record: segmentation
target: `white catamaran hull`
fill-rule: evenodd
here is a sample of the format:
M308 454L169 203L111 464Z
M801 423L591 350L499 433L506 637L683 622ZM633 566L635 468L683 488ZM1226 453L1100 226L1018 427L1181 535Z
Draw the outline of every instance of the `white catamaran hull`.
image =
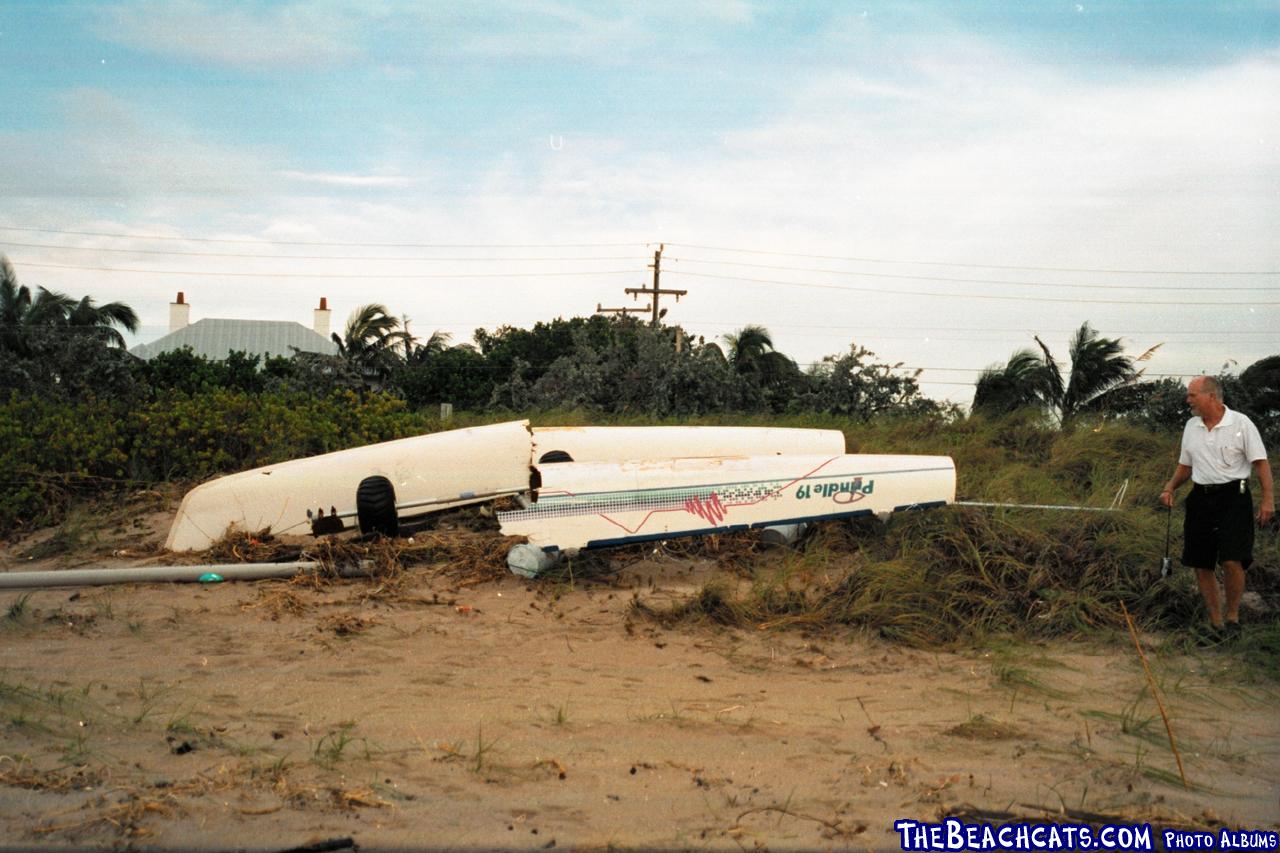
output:
M417 436L295 460L218 478L195 488L184 497L165 545L172 551L206 549L232 526L251 532L267 528L278 534L310 534L317 518L338 519L338 530L357 515L356 494L359 484L370 476L385 476L395 491L395 511L401 515L421 514L531 490L534 467L546 454L580 463L659 458L678 459L734 455L839 454L845 449L840 431L741 427L591 427L530 429L527 420ZM559 466L547 464L538 466L543 473Z
M944 505L955 501L955 468L951 458L937 456L840 454L836 455L782 455L708 459L676 459L614 463L569 463L539 467L543 482L536 502L527 508L497 514L504 534L528 537L529 543L546 551L566 551L685 536L698 535Z

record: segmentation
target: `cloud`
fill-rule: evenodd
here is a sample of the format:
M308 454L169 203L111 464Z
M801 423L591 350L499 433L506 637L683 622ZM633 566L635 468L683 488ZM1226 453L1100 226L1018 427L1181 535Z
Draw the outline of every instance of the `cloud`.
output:
M270 206L274 200L300 191L344 194L410 189L422 180L393 167L376 173L315 171L280 167L289 163L291 154L281 150L211 141L200 128L186 126L101 89L83 88L64 93L59 100L58 123L52 127L0 134L0 142L8 168L0 169L0 195L9 198L75 198L152 203L173 203L179 199L205 199L211 202L251 201L253 206Z
M795 86L791 101L755 128L728 134L712 147L632 146L624 140L582 140L567 134L562 150L527 161L496 164L457 216L493 235L641 239L876 258L1051 266L1198 269L1276 268L1280 263L1272 236L1279 225L1280 119L1263 93L1280 90L1280 62L1268 55L1222 67L1088 79L1069 67L1045 65L970 43L900 58L904 64L879 73L860 64L854 73L817 72ZM1138 291L1062 290L863 279L804 271L696 267L673 258L718 255L679 246L671 251L669 286L691 288L676 318L768 318L783 349L805 360L835 350L868 327L903 324L1026 328L1027 335L989 344L896 343L876 349L910 353L908 363L965 366L998 361L1036 332L1092 320L1099 329L1187 328L1189 308L1091 303L1087 300L1143 299ZM1151 300L1212 300L1216 288L1241 284L1241 279L1075 276L977 270L967 277L1073 281L1115 287L1125 284L1192 284L1202 291L1151 293ZM955 268L851 264L738 255L718 257L795 267L840 267L865 271L966 277ZM682 270L796 281L878 287L891 292L879 294L791 288L681 276ZM895 296L893 290L938 290L1027 297L1078 296L1079 302L989 301ZM1200 369L1204 354L1173 342L1162 352L1160 370ZM1276 308L1259 308L1257 314L1233 316L1246 332L1280 321ZM1224 310L1251 297L1223 291ZM787 323L832 325L822 330L787 329Z
M251 316L271 298L309 306L315 294L327 295L340 314L373 297L413 316L422 329L448 322L460 341L479 323L520 322L621 302L621 289L646 280L644 240L664 240L823 254L985 263L1166 268L1275 267L1280 210L1280 121L1266 93L1280 91L1280 57L1273 52L1228 65L1169 69L1090 68L1038 60L970 35L899 38L879 31L875 15L843 22L809 63L780 77L774 90L787 93L755 126L730 128L712 116L704 134L685 131L674 102L645 136L563 134L563 145L548 147L545 136L496 160L426 165L405 119L401 149L376 161L302 163L274 150L221 146L96 90L81 90L67 102L68 125L57 133L9 133L0 142L10 162L34 166L0 170L0 195L98 194L134 212L124 220L141 233L174 226L179 232L317 242L494 243L629 242L633 275L575 279L389 281L219 279L199 298L211 316ZM882 355L916 364L975 367L1004 358L1035 331L1092 320L1100 330L1194 326L1189 309L919 298L777 287L685 277L675 247L663 282L692 292L670 315L677 322L701 317L707 337L729 331L716 323L766 321L781 348L805 361L841 349L868 328L896 324L1027 329L991 344L871 343ZM654 32L652 20L629 39L616 24L548 3L527 12L491 2L481 12L512 14L488 34L448 46L452 54L505 50L528 18L539 16L548 40L514 56L561 48L587 56L636 50ZM735 270L742 276L892 287L894 283L805 272ZM445 265L352 264L353 272L411 272ZM1276 326L1278 311L1238 317L1243 331ZM1042 291L973 284L950 290L1040 295ZM804 268L858 265L760 257L763 262ZM136 302L158 279L146 277L136 291L101 294ZM1160 353L1160 372L1180 369L1173 342ZM1188 369L1214 368L1226 343L1210 358L1188 363ZM79 293L97 286L52 279L51 284ZM899 289L948 289L947 284L899 283ZM862 269L909 273L921 268L860 265ZM1107 298L1107 291L1074 291L1084 298ZM250 268L250 261L227 260L226 269ZM1112 286L1135 279L1089 278ZM369 137L386 152L386 135ZM726 97L752 96L726 87Z
M369 55L393 57L384 70L397 77L413 76L424 58L430 62L481 57L509 62L522 59L577 60L614 66L624 60L671 61L675 56L714 55L716 33L750 26L756 19L755 5L747 0L702 0L636 7L630 4L599 5L558 0L476 0L463 4L413 2L409 0L296 2L281 5L180 0L158 3L127 0L97 11L96 33L104 40L178 61L249 71L323 67L351 63Z
M10 133L2 137L6 161L15 166L0 170L0 196L69 197L126 199L186 196L228 197L262 193L273 185L268 154L248 147L227 147L210 142L194 129L174 124L100 89L82 88L62 95L59 127Z
M464 4L384 4L377 15L382 23L393 21L420 34L417 42L430 58L492 59L504 62L530 59L562 61L574 60L613 67L625 61L668 65L679 59L715 56L719 37L743 31L757 20L756 5L744 0L693 0L678 3L644 4L563 2L559 0L477 0Z
M99 10L97 33L105 40L173 59L238 69L272 69L322 66L345 62L358 55L354 42L356 16L333 4L301 3L255 7L240 3L211 3L198 0L172 0L162 3L130 1Z
M368 188L408 187L415 183L414 179L402 176L386 175L370 175L302 172L298 171L281 171L280 176L293 181L339 187Z

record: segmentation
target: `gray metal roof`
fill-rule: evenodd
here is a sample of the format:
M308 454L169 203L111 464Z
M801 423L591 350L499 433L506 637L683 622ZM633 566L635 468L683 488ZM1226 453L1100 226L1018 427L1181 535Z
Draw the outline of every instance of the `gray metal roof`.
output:
M132 354L146 360L162 353L189 346L194 353L212 359L225 359L232 350L265 356L293 356L292 346L302 351L336 355L337 349L335 343L297 322L225 319L202 319L150 343L138 345L129 350Z

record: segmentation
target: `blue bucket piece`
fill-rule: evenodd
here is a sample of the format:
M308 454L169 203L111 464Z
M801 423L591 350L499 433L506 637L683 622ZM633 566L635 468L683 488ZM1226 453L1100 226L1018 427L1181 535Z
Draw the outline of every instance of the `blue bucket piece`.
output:
M224 578L219 574L212 572L206 572L199 576L198 581L201 583L219 583L224 581Z

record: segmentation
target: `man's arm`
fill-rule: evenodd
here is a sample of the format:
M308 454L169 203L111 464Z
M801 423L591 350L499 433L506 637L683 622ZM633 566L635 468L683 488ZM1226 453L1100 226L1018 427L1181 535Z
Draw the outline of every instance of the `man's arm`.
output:
M1261 485L1261 496L1257 519L1259 523L1265 525L1272 519L1275 509L1272 470L1268 459L1264 458L1252 463Z
M1179 464L1173 476L1166 485L1160 496L1161 504L1172 509L1174 492L1191 477L1192 470L1190 466ZM1270 494L1270 470L1268 466L1267 473L1267 494Z

